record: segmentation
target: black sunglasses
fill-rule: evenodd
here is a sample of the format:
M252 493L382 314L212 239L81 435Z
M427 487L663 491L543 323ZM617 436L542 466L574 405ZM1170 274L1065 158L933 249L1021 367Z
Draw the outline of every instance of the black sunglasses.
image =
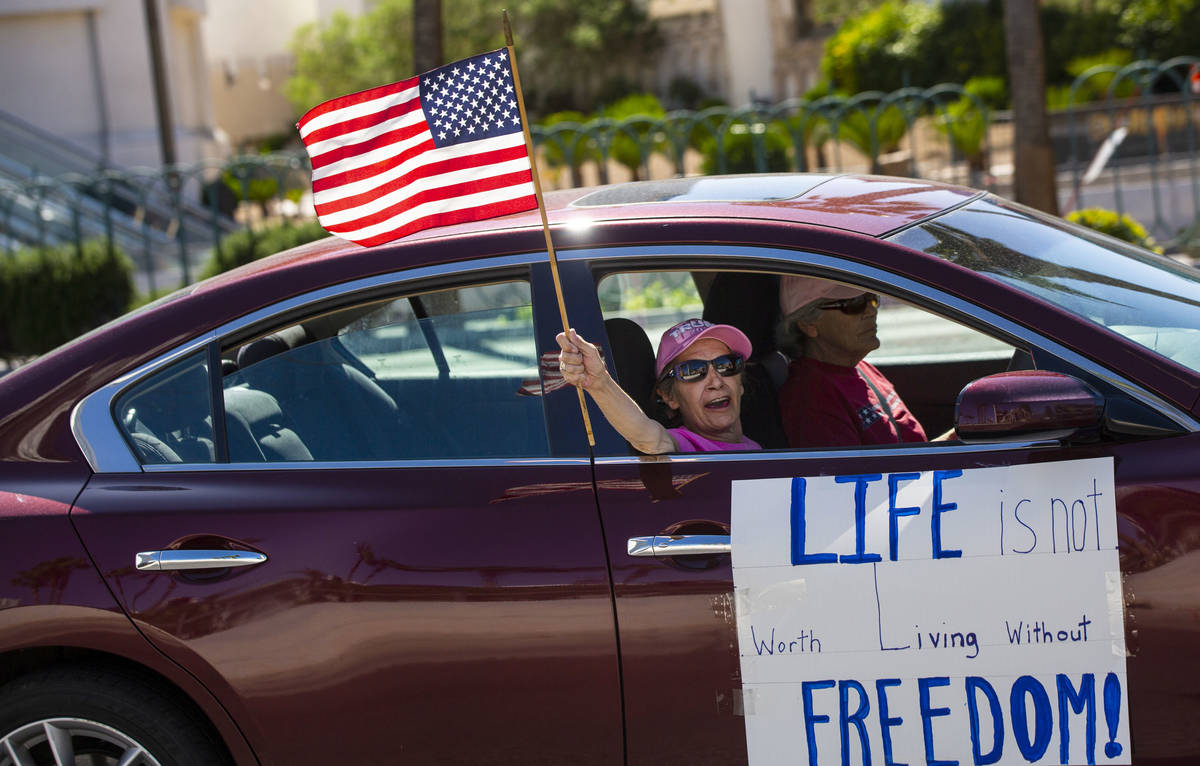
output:
M852 298L831 301L817 307L822 310L840 310L843 314L854 315L861 314L866 310L868 306L874 307L878 307L879 303L879 296L873 293L865 293Z
M707 375L708 366L711 365L721 377L730 377L742 372L744 365L744 359L741 355L732 353L719 356L710 360L694 359L681 362L669 368L662 377L664 379L673 377L683 382L693 382L704 379Z

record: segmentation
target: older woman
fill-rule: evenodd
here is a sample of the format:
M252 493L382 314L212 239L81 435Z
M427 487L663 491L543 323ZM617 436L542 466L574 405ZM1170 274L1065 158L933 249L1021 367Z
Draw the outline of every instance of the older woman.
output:
M760 449L759 445L743 435L740 417L741 373L752 350L750 342L740 330L728 325L716 325L700 319L688 319L667 330L661 338L656 360L656 388L666 405L682 419L682 426L669 429L646 415L611 376L596 347L579 336L573 329L556 337L561 349L559 363L564 379L588 392L617 431L636 449L647 454L661 453Z
M779 391L780 412L789 442L793 447L822 447L926 441L926 435L919 421L910 413L886 377L863 358L880 345L876 327L878 295L818 278L786 276L780 282L781 320L777 330L777 346L791 358L786 381Z

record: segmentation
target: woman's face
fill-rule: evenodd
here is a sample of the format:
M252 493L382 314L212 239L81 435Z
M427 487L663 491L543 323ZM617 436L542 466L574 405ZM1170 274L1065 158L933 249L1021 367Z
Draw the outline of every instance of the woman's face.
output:
M736 443L741 441L740 401L743 391L741 374L722 378L710 364L703 379L691 382L674 379L669 391L663 391L663 400L673 409L679 411L685 427L698 434L714 440ZM693 359L708 360L732 352L723 342L704 337L670 362L669 368L679 363Z
M877 306L868 304L862 312L857 314L847 314L837 309L822 310L813 322L799 325L799 329L808 336L804 354L817 360L845 366L856 366L869 352L878 348L880 344L877 334Z

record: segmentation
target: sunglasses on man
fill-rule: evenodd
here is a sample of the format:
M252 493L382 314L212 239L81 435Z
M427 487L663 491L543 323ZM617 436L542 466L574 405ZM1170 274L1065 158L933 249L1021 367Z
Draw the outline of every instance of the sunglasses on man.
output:
M864 293L853 298L830 301L817 307L821 310L838 310L847 315L857 315L862 313L869 307L877 308L879 304L879 298L877 294L871 293Z
M742 355L732 353L721 355L710 360L698 359L689 360L673 365L663 374L663 379L672 378L684 382L695 382L705 378L710 364L721 377L731 377L741 372L744 368L744 360Z

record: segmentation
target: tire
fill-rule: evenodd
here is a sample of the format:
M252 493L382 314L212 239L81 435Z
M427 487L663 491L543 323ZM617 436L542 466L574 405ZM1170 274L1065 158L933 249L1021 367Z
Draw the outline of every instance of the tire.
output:
M16 679L0 687L0 766L116 766L119 762L134 766L220 766L231 762L225 750L194 711L190 713L178 701L149 679L89 666L70 665L40 671ZM136 753L130 761L121 760Z

